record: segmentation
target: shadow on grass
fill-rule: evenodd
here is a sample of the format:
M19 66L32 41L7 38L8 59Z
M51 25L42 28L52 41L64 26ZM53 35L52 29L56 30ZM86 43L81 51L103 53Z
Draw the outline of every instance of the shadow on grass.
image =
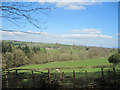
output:
M111 69L111 71L105 70L104 71L104 75L102 75L101 71L95 72L88 72L88 76L85 72L76 72L75 75L75 79L72 72L62 73L62 78L60 78L60 74L58 73L56 73L52 72L50 76L50 78L51 84L49 81L48 73L39 72L35 73L32 75L31 73L25 72L18 73L18 75L15 74L15 72L11 72L6 76L8 77L7 81L6 82L5 75L2 76L2 86L3 88L7 88L7 82L8 80L8 88L52 88L56 89L65 88L87 88L85 89L92 88L90 89L95 88L99 88L97 89L106 88L119 88L120 84L120 71L116 70L115 74Z
M47 82L49 81L48 74L49 73L40 73L42 72L38 73L34 73L33 75L27 72L22 73L18 73L18 75L17 75L13 72L7 75L8 79L7 78L8 82L8 88L54 88L59 87L59 84L56 79L52 80L53 75L51 73L51 83ZM5 77L7 76L3 75L2 78L2 87L5 88L7 87L7 83ZM54 77L55 79L55 74Z

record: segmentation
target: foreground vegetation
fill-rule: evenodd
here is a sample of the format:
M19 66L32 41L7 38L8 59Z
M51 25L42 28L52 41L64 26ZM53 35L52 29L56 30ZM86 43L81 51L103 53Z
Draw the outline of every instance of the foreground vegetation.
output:
M75 70L75 79L74 77L73 70L62 71L62 78L60 78L60 73L55 71L56 70L50 70L50 79L51 83L49 83L49 75L48 71L35 70L33 74L31 71L31 70L26 72L26 71L19 72L19 70L17 74L15 73L17 72L9 72L7 75L7 83L6 80L6 75L3 75L3 79L2 84L3 82L3 88L9 87L10 88L52 88L56 89L63 88L74 88L74 85L76 88L118 88L120 84L120 77L119 79L120 73L118 69L116 69L116 73L114 74L113 70L110 66L110 68L104 68L104 79L100 68L97 68L100 70L96 70L96 68L92 68L92 70L90 73L88 69L87 68L88 74L86 74L85 70L79 69L79 71ZM112 84L112 87L111 86Z

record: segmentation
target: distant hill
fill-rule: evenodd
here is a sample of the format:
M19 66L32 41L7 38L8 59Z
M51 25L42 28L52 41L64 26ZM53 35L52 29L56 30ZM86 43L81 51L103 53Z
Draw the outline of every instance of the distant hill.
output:
M5 68L5 67L9 68L18 67L26 65L37 64L49 63L53 62L68 61L82 60L93 59L99 58L100 60L104 58L107 58L114 53L117 49L111 48L98 47L92 46L94 47L89 46L85 46L79 45L81 46L74 45L70 45L55 43L45 43L27 42L20 41L8 40L3 40L2 43L2 61L3 59L2 67Z
M103 47L90 46L78 45L69 45L65 44L53 43L47 43L33 42L28 42L22 41L8 40L2 40L2 43L7 44L11 44L17 47L17 46L21 45L19 46L26 46L26 45L30 47L35 47L48 48L55 48L68 49L77 49L86 48L86 50L90 48L105 48ZM106 48L109 49L116 49L114 48Z

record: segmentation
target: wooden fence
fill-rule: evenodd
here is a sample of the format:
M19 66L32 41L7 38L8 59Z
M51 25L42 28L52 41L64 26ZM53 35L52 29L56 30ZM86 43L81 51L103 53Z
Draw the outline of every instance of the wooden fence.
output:
M10 71L15 71L17 81L18 89L20 87L19 84L19 80L18 73L19 75L18 71L24 70L28 70L31 71L32 75L32 80L33 86L35 89L35 82L34 78L35 80L34 73L35 71L40 70L48 70L48 83L51 84L51 70L58 69L60 70L59 75L60 81L60 85L62 85L62 81L64 80L62 69L73 69L73 77L72 75L73 79L73 88L76 88L76 73L74 69L81 69L84 67L63 67L59 68L49 68L35 69L19 69L5 70L5 74L6 84L6 88L10 88L9 85L8 72L10 75ZM103 79L105 79L104 72L104 68L101 68L101 75ZM113 69L114 79L116 83L116 70L114 67ZM85 70L85 74L88 81L89 83L89 75L87 70ZM108 71L108 75L110 78L110 71ZM11 76L12 81L13 79L13 77Z

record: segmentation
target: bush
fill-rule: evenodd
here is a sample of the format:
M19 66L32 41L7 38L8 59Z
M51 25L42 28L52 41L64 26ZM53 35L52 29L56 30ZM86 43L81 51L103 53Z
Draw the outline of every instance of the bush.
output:
M109 62L114 64L115 65L119 63L120 61L120 52L119 54L118 52L114 54L109 57L108 60Z

